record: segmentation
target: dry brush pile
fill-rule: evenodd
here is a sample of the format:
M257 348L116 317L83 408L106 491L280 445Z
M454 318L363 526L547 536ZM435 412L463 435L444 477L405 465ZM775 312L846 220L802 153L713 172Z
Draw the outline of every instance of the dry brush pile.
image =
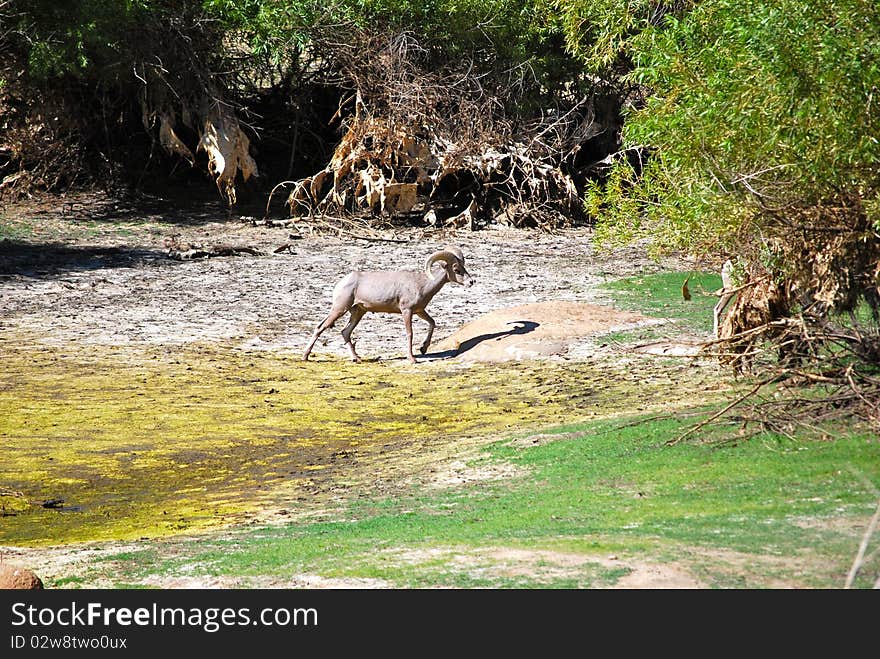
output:
M373 36L357 32L358 37L344 44L326 43L348 94L340 105L342 136L326 166L312 175L275 186L289 189L286 201L291 217L357 217L371 224L413 224L432 227L477 228L494 222L519 227L539 227L547 230L584 221L582 194L587 178L595 173L596 162L577 162L580 148L610 127L596 118L595 107L601 91L597 88L550 109L537 118L528 119L510 114L514 84L504 89L489 88L468 62L454 69L431 70L424 65L425 51L411 35Z
M757 372L756 384L712 418L737 422L736 438L767 430L789 436L806 433L826 437L853 423L880 435L880 232L858 198L843 198L829 204L804 207L789 206L775 213L763 232L764 240L753 247L754 253L743 255L736 282L738 292L720 328L720 337L706 348L737 373Z
M602 161L619 146L619 97L609 84L577 70L569 80L550 84L533 70L530 61L508 62L480 61L478 52L453 57L426 36L379 26L367 31L353 23L317 22L305 28L303 43L281 47L270 57L250 48L247 34L227 29L195 10L178 14L158 10L122 24L108 20L102 29L114 40L116 51L104 52L95 45L90 66L81 70L73 64L40 78L28 62L32 39L23 17L16 28L0 34L0 53L9 64L0 72L0 120L8 127L0 139L0 193L10 198L37 188L58 191L84 184L140 183L186 172L205 172L231 207L238 201L243 182L265 194L267 212L280 189L286 194L287 215L341 224L354 218L372 225L397 224L477 228L493 222L550 229L586 221L582 197L588 180L597 178Z

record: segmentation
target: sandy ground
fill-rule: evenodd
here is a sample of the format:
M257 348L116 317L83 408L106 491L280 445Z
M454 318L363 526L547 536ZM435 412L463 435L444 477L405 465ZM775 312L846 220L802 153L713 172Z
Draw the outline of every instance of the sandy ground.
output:
M428 307L437 324L430 357L451 357L450 348L458 341L462 358L477 359L555 354L576 357L583 338L600 331L636 325L647 320L613 310L597 291L597 285L610 278L684 264L654 262L639 247L599 254L588 229L562 231L555 235L505 228L434 235L411 229L382 234L382 240L308 233L307 227L285 228L257 227L221 209L141 211L107 200L78 207L73 201L59 207L45 204L7 214L5 221L23 234L23 238L0 241L0 331L23 331L49 343L81 342L110 345L177 344L192 342L227 342L245 349L301 352L315 326L328 311L333 285L349 271L359 269L421 269L427 255L448 244L462 248L475 283L470 289L447 284ZM404 330L399 316L368 313L354 334L362 358L403 358ZM169 240L211 247L220 244L254 247L265 254L178 261L168 257ZM321 336L314 352L348 356L340 335L341 323ZM421 342L426 325L415 321L415 345ZM275 255L274 250L288 242L292 247ZM299 228L302 239L288 237Z
M602 333L642 326L656 322L639 314L623 312L604 305L557 300L531 303L490 311L462 327L437 345L434 349L462 360L485 361L502 361L532 359L570 354L582 339Z

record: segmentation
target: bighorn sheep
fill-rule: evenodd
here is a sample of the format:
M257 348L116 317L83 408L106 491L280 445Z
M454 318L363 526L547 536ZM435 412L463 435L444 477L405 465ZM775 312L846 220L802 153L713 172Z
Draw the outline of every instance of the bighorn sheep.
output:
M726 260L721 269L722 287L716 293L719 299L714 308L713 313L713 334L716 339L719 338L721 315L737 291L734 283L733 274L734 266L732 260Z
M412 315L416 315L428 323L428 334L418 350L424 355L430 344L435 325L434 320L426 313L425 308L440 289L448 282L468 286L473 285L473 280L466 270L463 253L457 247L448 247L427 257L424 272L408 271L355 271L343 278L334 288L332 305L330 311L317 327L302 357L307 361L315 343L322 332L332 326L345 312L350 312L350 320L341 333L355 363L360 361L351 339L351 334L366 312L400 313L404 321L407 338L407 356L410 362L415 363L412 347ZM442 268L434 268L437 263L443 264Z

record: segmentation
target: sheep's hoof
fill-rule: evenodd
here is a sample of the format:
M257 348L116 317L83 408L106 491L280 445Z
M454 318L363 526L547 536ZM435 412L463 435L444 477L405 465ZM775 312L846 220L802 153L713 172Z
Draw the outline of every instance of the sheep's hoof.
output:
M422 355L426 354L428 346L423 346L419 348L419 351L421 355Z

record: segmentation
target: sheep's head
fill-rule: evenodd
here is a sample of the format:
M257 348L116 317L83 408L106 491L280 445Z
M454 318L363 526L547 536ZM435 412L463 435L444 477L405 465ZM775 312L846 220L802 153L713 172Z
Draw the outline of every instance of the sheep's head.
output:
M450 282L470 287L473 283L473 279L466 270L464 256L461 250L456 247L445 247L444 249L433 254L427 259L425 270L430 275L435 264L439 262L443 263L447 273L448 279Z

